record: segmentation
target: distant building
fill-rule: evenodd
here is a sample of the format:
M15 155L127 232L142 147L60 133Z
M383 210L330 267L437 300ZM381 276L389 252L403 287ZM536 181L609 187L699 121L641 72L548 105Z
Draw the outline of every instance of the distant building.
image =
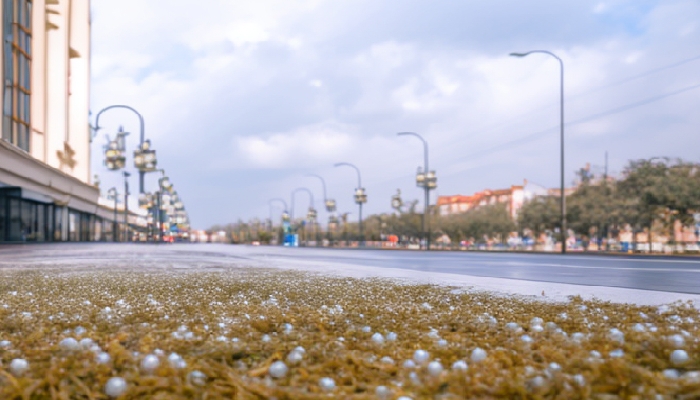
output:
M559 196L560 189L549 189L534 183L525 180L523 185L514 185L506 189L498 189L494 190L488 189L469 195L438 196L437 205L440 215L450 215L463 213L486 205L505 204L508 212L513 220L517 219L518 213L526 201L539 196ZM576 187L565 189L567 196L575 192Z
M104 231L112 231L113 214L110 206L98 204L99 188L90 183L90 130L89 121L90 66L90 0L7 0L0 7L0 27L3 33L2 51L0 55L4 83L0 99L2 114L0 149L0 242L39 241L82 241L105 240Z
M437 206L441 215L447 215L464 213L482 206L500 204L504 204L511 217L515 219L518 211L521 207L526 197L524 186L518 186L514 185L507 189L487 190L468 195L439 196L437 200Z

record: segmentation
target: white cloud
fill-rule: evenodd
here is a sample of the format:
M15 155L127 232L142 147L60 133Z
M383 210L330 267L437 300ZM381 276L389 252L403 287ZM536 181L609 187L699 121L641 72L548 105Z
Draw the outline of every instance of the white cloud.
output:
M696 84L699 60L673 65L698 55L700 4L694 0L669 0L645 9L632 0L601 2L547 0L535 5L514 1L501 4L470 2L425 3L408 0L398 9L393 1L263 0L253 2L161 0L124 0L117 2L93 2L93 114L107 104L130 104L142 113L162 165L180 187L193 218L203 226L258 214L260 198L297 186L301 169L338 178L329 182L329 191L344 193L352 183L346 173L331 168L336 161L350 161L361 167L370 198L368 213L388 210L388 198L399 185L412 196L414 168L422 162L422 149L416 141L395 137L395 131L419 131L430 143L431 163L438 171L440 193L466 193L488 187L507 186L526 178L545 184L558 182L558 144L559 70L556 61L542 54L516 60L507 53L542 48L552 50L565 61L566 123L599 114L603 116L583 124L567 126L567 166L569 171L609 150L614 162L664 153L671 156L693 157L700 116L692 109L700 100L700 90L691 91L610 115L605 112ZM100 122L108 131L123 123L133 133L135 117L117 110ZM232 190L245 190L232 214L217 213L216 199L230 198ZM112 174L107 175L96 156L93 165L107 187ZM340 207L352 208L352 197L338 198ZM236 184L220 185L225 179Z
M355 142L348 132L349 128L333 123L323 123L300 128L291 132L287 132L236 138L234 142L236 166L240 168L312 168L332 163L355 146Z

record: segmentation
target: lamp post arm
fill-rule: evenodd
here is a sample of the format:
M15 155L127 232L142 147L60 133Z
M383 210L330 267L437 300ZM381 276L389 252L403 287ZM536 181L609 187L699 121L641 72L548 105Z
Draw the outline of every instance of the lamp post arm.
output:
M111 109L118 108L127 109L135 113L139 117L140 123L140 145L145 141L145 124L143 116L137 111L133 108L129 106L125 105L113 105L107 107L103 109L97 114L95 122L94 132L90 138L91 143L96 135L98 130L101 129L99 122L100 116L105 112Z
M307 177L314 177L319 178L322 184L323 192L324 203L327 199L327 195L326 186L325 180L321 176L314 174L308 174Z
M334 165L335 167L344 166L348 166L355 169L357 173L358 181L358 188L360 188L362 187L361 180L361 174L359 168L354 165L350 163L345 162L341 162Z
M287 211L289 210L287 206L287 204L285 200L280 198L274 198L270 200L269 203L276 202L274 201L280 202L284 205L285 211Z
M414 136L421 140L423 144L424 150L424 165L425 171L424 171L427 175L429 168L429 158L428 143L422 136L417 133L413 132L400 132L396 134L399 136L409 135Z

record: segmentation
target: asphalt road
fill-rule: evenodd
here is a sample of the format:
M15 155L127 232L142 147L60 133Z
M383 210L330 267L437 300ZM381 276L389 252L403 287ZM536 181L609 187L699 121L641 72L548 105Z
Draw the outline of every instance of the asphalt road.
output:
M200 244L155 245L151 244L87 244L10 245L0 246L0 268L12 268L35 264L49 265L53 263L66 264L73 262L107 263L116 260L128 261L132 260L147 261L153 265L176 264L182 267L229 263L243 264L247 262L259 265L269 261L297 263L308 261L333 265L356 265L365 267L394 268L440 273L593 286L613 287L693 294L700 294L700 258L690 257L609 256L570 254L565 256L553 254L489 253L463 252L429 252L394 250L390 251L374 250L353 250Z

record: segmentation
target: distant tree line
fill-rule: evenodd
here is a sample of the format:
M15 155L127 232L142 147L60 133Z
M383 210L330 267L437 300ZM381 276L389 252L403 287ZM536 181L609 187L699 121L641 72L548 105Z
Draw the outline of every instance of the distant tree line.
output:
M576 191L566 197L568 229L578 235L586 237L616 235L621 231L629 228L634 232L649 230L670 234L677 220L684 226L694 225L694 214L700 213L700 164L677 159L656 158L647 160L634 160L629 162L618 179L592 175L581 171L577 172ZM481 206L460 214L440 216L436 207L432 207L430 221L431 241L446 235L453 244L465 240L478 242L488 240L504 242L514 231L523 236L539 237L543 233L561 230L560 207L560 197L556 196L537 196L525 202L514 221L511 217L504 203ZM364 220L364 240L384 240L389 235L397 235L401 241L415 242L424 236L421 227L422 213L416 211L417 201L413 201L406 212L398 213L371 215ZM268 242L274 237L281 237L281 231L277 223L272 233L267 224L257 221L239 222L231 224L211 227L210 232L225 231L232 242L253 240ZM338 224L330 233L325 230L314 237L309 225L299 230L310 239L359 240L359 227L356 220Z

